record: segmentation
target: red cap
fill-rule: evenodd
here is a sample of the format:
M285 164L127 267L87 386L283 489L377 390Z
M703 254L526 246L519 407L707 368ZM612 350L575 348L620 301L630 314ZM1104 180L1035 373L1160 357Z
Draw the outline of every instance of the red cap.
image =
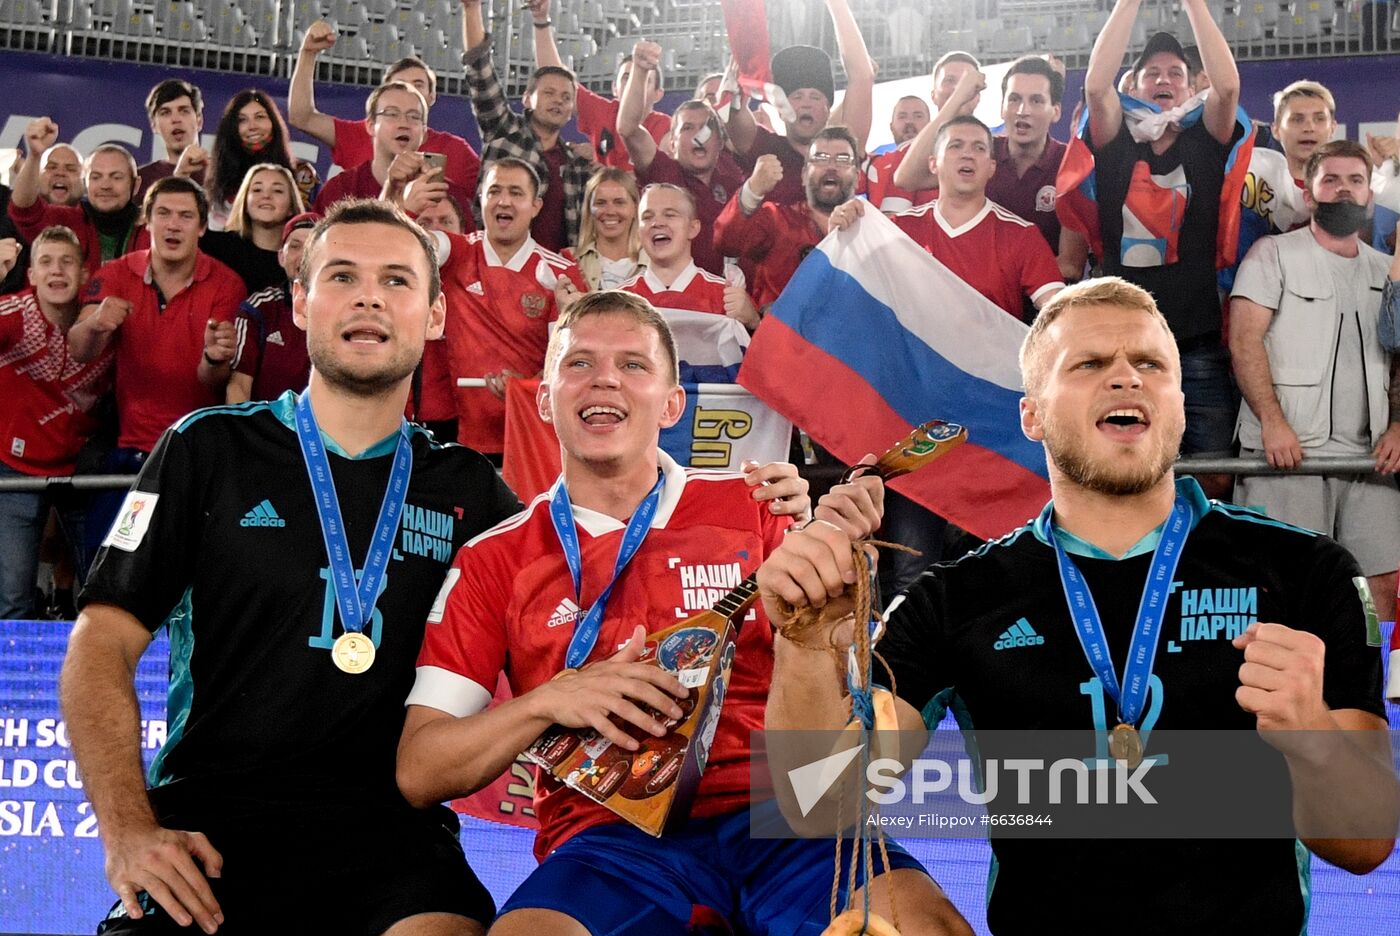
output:
M315 212L303 212L293 217L286 222L282 231L282 242L284 243L293 231L301 229L312 228L320 221L322 216Z

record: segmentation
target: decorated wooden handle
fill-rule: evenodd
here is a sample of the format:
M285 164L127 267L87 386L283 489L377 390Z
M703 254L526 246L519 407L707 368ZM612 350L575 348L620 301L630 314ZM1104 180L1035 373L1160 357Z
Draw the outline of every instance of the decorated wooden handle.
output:
M932 420L917 427L906 437L887 450L874 465L857 465L847 469L842 475L841 484L867 473L875 473L885 482L909 473L942 456L967 440L968 436L967 430L961 425L940 420Z

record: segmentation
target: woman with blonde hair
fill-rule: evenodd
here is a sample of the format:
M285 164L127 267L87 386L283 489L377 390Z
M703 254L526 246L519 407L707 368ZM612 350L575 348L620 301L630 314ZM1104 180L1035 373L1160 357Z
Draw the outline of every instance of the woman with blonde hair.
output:
M242 277L250 294L282 283L285 277L277 255L282 243L283 227L289 219L305 211L303 201L293 173L286 167L273 163L258 163L248 169L231 202L230 212L224 231L208 231L201 240L201 249L231 268Z
M564 255L574 260L592 290L615 288L636 274L647 262L641 251L637 217L639 191L631 173L607 166L595 172L586 185L583 198L584 210L576 249L565 249Z

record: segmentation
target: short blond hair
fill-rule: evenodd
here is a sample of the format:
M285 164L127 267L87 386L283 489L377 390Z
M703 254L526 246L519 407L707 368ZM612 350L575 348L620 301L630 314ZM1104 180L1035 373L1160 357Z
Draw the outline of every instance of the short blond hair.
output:
M606 314L618 314L632 319L644 327L652 329L657 335L665 358L666 375L672 385L679 385L679 355L673 334L666 320L644 296L615 289L588 292L579 298L558 319L548 341L543 372L545 381L551 380L556 371L564 333L583 319Z
M1110 306L1143 312L1158 321L1168 336L1174 339L1170 327L1151 294L1144 289L1119 277L1105 276L1085 280L1067 287L1055 295L1042 307L1024 340L1019 353L1019 360L1025 392L1032 395L1043 385L1045 373L1045 333L1063 313L1077 309Z
M1321 100L1326 105L1332 120L1336 121L1336 107L1334 98L1330 90L1320 83L1312 80L1300 80L1292 83L1276 93L1273 98L1274 108L1274 124L1278 123L1282 120L1283 112L1289 101L1302 96Z

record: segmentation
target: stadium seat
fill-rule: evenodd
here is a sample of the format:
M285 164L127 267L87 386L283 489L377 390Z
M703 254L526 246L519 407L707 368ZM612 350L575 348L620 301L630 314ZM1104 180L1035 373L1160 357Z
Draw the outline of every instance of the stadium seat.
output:
M400 56L390 56L387 51L387 47L392 45L397 48L400 38L397 30L394 26L384 23L370 23L359 30L358 36L363 38L374 59L387 62L394 60Z
M1056 19L1054 13L1035 13L1025 18L1024 23L1029 28L1032 38L1040 45L1054 32L1056 25Z
M1310 12L1281 17L1275 25L1274 37L1281 41L1295 42L1319 39L1325 35L1318 14Z
M296 4L293 11L292 24L292 29L295 34L302 35L315 22L323 18L324 10L320 3L309 0L305 0Z
M996 54L1015 57L1032 52L1036 47L1032 37L1030 27L1022 25L1003 29L994 37L989 49Z
M368 24L369 20L368 15L364 7L355 0L333 0L327 13L327 18L336 24L338 31L344 31L353 32Z
M70 29L77 32L83 32L93 28L93 11L91 5L79 2L75 4L72 11L69 24Z
M44 26L44 8L37 0L0 0L0 26Z
M900 6L890 13L887 21L890 39L890 54L897 57L913 57L922 54L926 48L927 18L918 10L909 6Z
M201 43L207 41L207 31L203 22L196 18L191 10L188 15L182 14L173 19L168 19L164 26L162 34L166 39L183 44Z
M1258 43L1265 39L1265 28L1263 22L1251 12L1227 17L1222 24L1222 32L1229 43Z
M157 33L156 25L151 14L131 12L127 15L114 20L112 28L112 34L125 37L136 38L155 37Z
M1281 13L1281 8L1278 0L1250 0L1240 5L1240 13L1248 12L1256 18L1266 27L1272 26L1279 21Z
M1360 7L1349 6L1338 9L1333 13L1331 23L1331 34L1334 39L1345 41L1352 39L1359 39L1363 33Z
M214 42L221 46L233 48L250 48L256 46L257 40L252 28L247 22L229 15L217 23L212 37Z
M1092 48L1093 37L1086 22L1076 21L1066 26L1058 27L1049 39L1050 47L1060 54L1080 52L1087 52Z

